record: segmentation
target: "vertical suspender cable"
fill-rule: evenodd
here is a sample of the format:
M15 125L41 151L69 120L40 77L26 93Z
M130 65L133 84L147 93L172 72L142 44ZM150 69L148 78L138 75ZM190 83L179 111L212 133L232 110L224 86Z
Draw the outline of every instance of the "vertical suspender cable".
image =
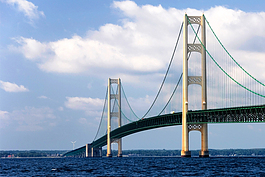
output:
M183 72L180 76L178 81L170 97L168 101L162 110L158 115L162 115L160 114L165 110L172 98L175 93L182 78L183 74ZM190 55L191 57L191 52L190 52L187 58L189 61ZM199 25L196 33L197 34L198 34L200 27ZM194 44L196 40L196 35L193 42L193 44Z
M163 80L160 87L158 92L153 102L146 113L144 114L142 118L143 118L149 113L156 101L161 91L166 79L168 73L173 60L176 49L177 48L180 37L180 35L182 31L183 26L183 22L182 22L178 37L176 42L172 56L167 70Z
M101 126L104 114L104 112L107 100L108 90L108 88L106 92L105 100L104 104L101 118L99 126L97 132L93 141L93 143L96 139L98 135L100 129L100 125Z

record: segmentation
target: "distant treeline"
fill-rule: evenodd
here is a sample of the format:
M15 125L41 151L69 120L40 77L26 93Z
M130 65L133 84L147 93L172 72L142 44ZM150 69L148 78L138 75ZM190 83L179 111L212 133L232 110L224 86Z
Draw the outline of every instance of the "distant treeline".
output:
M0 151L0 157L59 157L66 152L68 151L64 150L11 150L9 151Z
M210 156L265 156L265 148L263 149L225 149L221 150L211 149L209 150ZM123 150L122 153L123 155L132 157L133 156L137 157L138 156L180 156L181 154L181 150L168 150L162 149L164 150ZM199 156L199 154L200 150L191 150L192 157L193 156ZM113 150L115 151L112 151L113 156L117 156L117 150ZM102 152L103 156L106 156L106 150L102 150L104 151Z
M23 150L25 151L18 150L14 150L12 151L0 151L0 157L4 158L21 157L62 157L62 153L63 154L67 152L67 150ZM211 149L209 150L210 156L214 157L215 156L265 156L265 148L261 148L263 149L225 149L221 150ZM123 155L128 157L155 156L164 156L175 157L180 156L181 152L181 150L168 150L162 149L164 150L124 150L122 151ZM199 156L199 150L191 150L192 156ZM117 150L113 150L112 152L113 156L117 156ZM103 156L106 156L106 150L102 151Z

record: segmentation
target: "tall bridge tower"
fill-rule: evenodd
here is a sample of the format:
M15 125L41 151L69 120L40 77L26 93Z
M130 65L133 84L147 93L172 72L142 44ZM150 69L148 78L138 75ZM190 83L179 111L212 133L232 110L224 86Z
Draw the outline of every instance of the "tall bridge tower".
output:
M113 79L109 78L108 81L108 112L107 137L107 157L112 157L111 147L111 143L115 141L116 142L118 143L118 157L122 157L122 140L120 139L116 140L111 139L110 132L111 134L111 120L113 117L117 117L118 119L118 127L122 126L121 125L121 82L120 78L118 79ZM114 99L118 100L118 112L111 112L112 107L111 102L112 99ZM111 94L111 85L113 84L117 84L118 86L118 93L116 94Z
M188 124L186 115L188 111L188 86L191 84L196 84L201 85L201 102L202 110L207 109L207 99L206 76L206 50L205 52L206 45L205 24L205 20L204 15L200 16L188 16L185 13L184 20L184 28L183 37L184 41L183 48L183 90L182 113L182 146L181 157L190 157L191 153L189 150L189 132L194 130L201 131L201 146L200 157L209 157L208 144L208 136L207 123L201 124ZM197 52L201 53L201 76L189 76L188 71L188 54L191 52ZM201 40L202 44L188 44L188 27L189 23L192 24L197 24L201 26Z

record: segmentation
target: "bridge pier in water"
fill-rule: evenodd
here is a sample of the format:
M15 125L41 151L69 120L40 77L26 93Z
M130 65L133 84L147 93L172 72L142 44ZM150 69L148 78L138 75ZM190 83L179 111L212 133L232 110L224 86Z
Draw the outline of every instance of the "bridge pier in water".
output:
M102 147L95 148L90 145L92 144L86 144L86 148L85 157L102 157Z
M207 110L207 98L206 75L206 50L205 52L206 45L205 20L204 15L200 16L189 16L188 17L186 13L184 17L183 41L183 89L182 112L182 146L181 157L191 157L191 153L189 150L189 132L194 130L201 131L201 146L200 157L209 157L208 144L208 127L207 123L201 124L188 124L187 120L188 104L189 103L188 98L188 86L192 84L196 84L201 85L201 102L202 110ZM188 73L188 59L189 61L188 54L192 52L197 52L201 53L201 76L189 76ZM196 24L200 25L201 29L201 44L188 44L188 24Z

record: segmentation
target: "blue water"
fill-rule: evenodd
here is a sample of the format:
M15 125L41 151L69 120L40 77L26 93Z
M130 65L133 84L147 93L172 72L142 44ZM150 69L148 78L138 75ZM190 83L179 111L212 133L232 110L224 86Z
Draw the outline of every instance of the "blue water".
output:
M125 157L123 158L34 158L12 159L0 159L1 163L0 170L0 176L265 176L265 158L255 157L248 158L244 157L236 158L237 157L217 158L190 158L168 157Z

